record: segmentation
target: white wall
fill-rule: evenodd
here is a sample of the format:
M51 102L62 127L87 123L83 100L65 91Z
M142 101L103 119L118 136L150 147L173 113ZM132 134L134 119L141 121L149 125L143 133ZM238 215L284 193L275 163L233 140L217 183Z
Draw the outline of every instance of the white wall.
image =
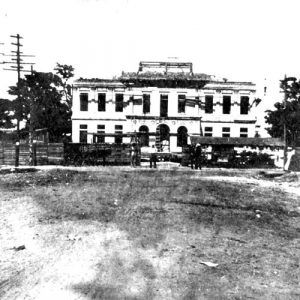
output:
M140 126L144 125L148 127L150 132L155 132L158 124L166 124L170 129L171 136L170 141L171 151L180 151L181 147L177 147L177 138L171 134L177 134L177 131L180 126L185 126L190 134L200 134L200 117L204 134L204 127L213 127L213 136L222 137L222 127L230 127L230 137L240 137L240 127L248 127L248 137L254 137L255 133L255 116L253 108L247 115L240 115L240 102L241 96L246 95L249 97L250 106L255 97L255 94L252 86L247 90L244 85L242 91L240 85L235 85L230 83L231 90L227 88L222 91L215 82L215 84L201 90L191 89L174 89L152 87L132 88L126 90L119 87L101 88L87 86L82 88L79 82L78 86L74 85L73 96L72 135L73 142L79 142L79 128L80 124L86 124L88 127L88 143L92 142L92 133L97 133L97 125L105 125L105 133L115 133L115 125L123 125L123 133L139 131ZM188 98L200 97L203 104L205 100L205 95L213 95L214 99L214 112L211 114L206 114L203 108L199 108L198 103L194 106L185 106L185 113L178 113L178 95L184 94ZM123 112L115 112L115 93L124 93L124 102L128 102L131 95L141 99L144 92L150 94L150 113L143 115L143 104L137 104L134 105L130 102L124 107ZM159 119L160 113L160 94L168 94L168 118L164 119ZM80 104L79 97L80 93L88 93L89 97L88 112L80 111ZM222 112L223 95L231 95L231 113L227 115ZM98 112L98 93L106 93L106 112ZM114 142L114 137L106 137L106 142ZM238 123L242 121L248 123Z

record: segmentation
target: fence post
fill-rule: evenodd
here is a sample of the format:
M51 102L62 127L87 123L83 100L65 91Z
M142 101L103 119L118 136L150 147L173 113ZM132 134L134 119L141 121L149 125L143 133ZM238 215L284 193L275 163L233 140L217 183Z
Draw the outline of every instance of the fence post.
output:
M15 167L18 167L19 165L19 157L20 147L20 143L18 142L16 142L15 147Z
M37 153L36 155L37 147L36 140L34 140L32 145L33 149L32 148L33 152L33 166L37 166Z

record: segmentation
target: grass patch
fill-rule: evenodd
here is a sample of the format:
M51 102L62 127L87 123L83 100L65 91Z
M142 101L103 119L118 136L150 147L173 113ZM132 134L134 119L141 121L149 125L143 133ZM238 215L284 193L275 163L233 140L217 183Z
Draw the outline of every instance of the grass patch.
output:
M16 194L23 193L30 195L40 207L39 221L41 225L59 224L69 220L75 223L90 222L115 226L126 235L137 251L157 251L158 255L156 265L150 261L138 256L130 266L124 265L121 258L116 257L110 263L110 267L123 272L118 279L126 283L128 273L137 273L145 279L145 289L139 297L126 295L127 299L166 298L165 289L173 290L173 299L271 299L275 297L293 299L298 292L299 270L298 248L299 236L299 200L277 188L264 187L252 182L235 183L200 177L203 175L218 176L217 170L199 173L190 171L159 171L119 169L115 168L109 169L103 168L101 172L83 172L58 170L28 174L7 174L8 178L1 178L0 183L1 188L8 182L8 190ZM122 298L118 292L120 287L117 282L104 283L97 279L102 277L106 269L99 264L98 276L92 281L74 285L74 290L89 299ZM156 270L159 264L171 258L175 261L163 276ZM219 263L218 268L208 268L202 265L200 261L210 261ZM237 170L233 176L242 176ZM253 177L249 171L245 178ZM231 174L226 170L226 177Z

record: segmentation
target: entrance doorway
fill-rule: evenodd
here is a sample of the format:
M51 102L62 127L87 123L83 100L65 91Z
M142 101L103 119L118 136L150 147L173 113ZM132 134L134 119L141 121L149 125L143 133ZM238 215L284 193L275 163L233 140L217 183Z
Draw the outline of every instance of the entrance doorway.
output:
M164 124L161 124L157 126L156 131L156 148L160 151L169 151L170 149L169 145L170 143L170 129L168 125Z
M149 146L149 128L146 126L144 125L139 128L140 136L140 141L141 147Z

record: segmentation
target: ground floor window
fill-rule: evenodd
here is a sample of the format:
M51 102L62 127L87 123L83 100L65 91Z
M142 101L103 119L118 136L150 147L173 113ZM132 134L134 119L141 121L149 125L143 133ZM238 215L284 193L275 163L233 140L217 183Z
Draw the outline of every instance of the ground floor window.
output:
M187 145L187 141L188 133L187 128L183 126L182 126L178 128L177 133L177 146L179 147L183 147Z
M230 127L223 127L222 130L222 137L230 137Z
M122 133L123 135L123 126L121 125L115 125L115 135L116 133L115 139L115 143L120 144L123 142Z
M212 137L213 135L213 127L205 127L204 130L204 136L208 137Z
M149 128L146 126L144 125L139 128L140 136L140 141L141 147L144 147L149 146Z
M241 128L240 129L240 137L248 137L248 128L243 127Z
M85 124L80 124L79 138L79 142L82 143L87 143L87 125Z
M105 134L105 125L97 125L97 134ZM98 137L97 135L96 143L105 143L105 136L99 135Z

